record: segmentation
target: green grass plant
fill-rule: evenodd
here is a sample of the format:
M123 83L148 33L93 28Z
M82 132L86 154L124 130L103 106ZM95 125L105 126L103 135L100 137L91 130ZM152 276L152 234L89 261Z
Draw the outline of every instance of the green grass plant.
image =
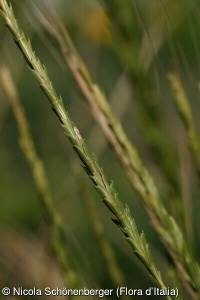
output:
M88 70L73 44L68 33L59 20L54 20L50 13L46 15L49 22L47 28L55 37L59 45L66 63L70 69L73 77L89 106L91 112L94 118L99 124L105 135L109 143L112 147L128 179L133 187L138 193L150 219L151 223L156 231L175 265L180 277L192 295L196 290L200 291L199 281L197 274L200 274L199 266L194 260L188 247L181 229L173 217L166 209L163 204L159 192L153 179L143 164L138 152L136 148L128 138L120 122L113 113L105 96L99 87L93 82ZM175 196L171 196L173 201Z
M179 278L183 288L191 299L200 299L200 266L189 245L191 244L187 239L187 212L184 208L184 198L181 194L181 184L178 174L180 167L177 161L178 152L173 149L163 127L161 108L156 90L151 77L147 74L152 62L157 59L157 54L166 37L162 27L158 48L152 48L147 60L142 61L141 57L149 43L153 43L151 34L154 28L154 23L148 28L143 19L143 15L137 2L133 3L127 1L124 5L120 0L110 1L105 0L104 4L111 21L110 31L112 35L112 45L122 66L126 68L130 84L135 91L139 120L146 141L147 149L165 179L168 203L163 202L163 195L159 185L149 171L136 147L129 138L121 122L115 115L104 92L94 80L81 56L77 50L63 21L42 4L39 9L34 4L30 8L35 10L35 15L49 33L55 38L66 65L69 69L78 89L86 101L93 118L97 122L121 165L124 173L145 209L153 228L164 247L164 255L168 257L172 276L167 278L177 277L174 282ZM86 141L82 136L77 126L72 120L45 67L40 61L33 49L30 41L22 31L15 16L11 5L5 0L0 0L0 12L6 25L10 31L30 70L35 77L42 91L49 101L52 109L59 121L64 132L80 160L82 166L102 200L113 216L112 220L116 224L131 247L135 255L146 268L157 284L160 289L167 286L156 266L144 233L139 231L128 207L121 201L113 183L108 181L96 158L88 149ZM20 144L30 165L37 188L42 199L43 207L54 241L55 250L69 282L76 287L76 276L69 263L66 250L62 238L62 228L54 207L43 164L37 155L26 120L17 99L17 94L8 75L4 82L4 88L10 99L17 120L21 138ZM175 107L179 114L185 128L189 148L199 176L200 173L200 144L189 99L179 76L174 72L170 72L168 78L174 99ZM120 286L124 285L124 279L108 241L105 237L106 228L103 227L90 197L87 193L87 189L83 188L82 193L90 220L114 286ZM169 44L172 54L177 58L171 39ZM163 3L156 4L160 12L165 8ZM164 16L171 25L167 11L164 11ZM172 8L177 5L168 3ZM176 20L175 27L181 20ZM2 71L2 78L7 74ZM175 206L175 213L170 207ZM171 299L170 295L165 298Z
M80 280L77 277L77 275L70 264L65 234L60 217L57 213L55 208L53 202L52 196L50 190L50 186L42 160L38 156L31 134L30 128L23 109L20 103L19 96L10 72L8 68L5 67L0 69L0 84L4 90L10 104L17 123L20 136L19 139L19 143L22 150L31 170L34 179L35 185L39 195L39 199L41 200L43 211L45 221L46 220L51 236L51 242L57 258L63 272L67 286L75 288Z
M12 33L15 41L22 53L30 69L38 81L40 87L50 102L52 109L58 118L66 135L80 159L86 172L93 183L95 188L100 195L103 202L114 215L113 221L120 229L124 235L125 238L132 248L134 253L145 266L156 281L160 288L166 288L162 280L161 275L155 266L144 234L139 234L135 223L128 208L123 205L118 196L112 183L109 184L102 170L94 157L89 152L85 142L76 126L70 118L68 113L65 109L61 97L57 94L49 77L46 68L41 63L33 51L30 41L26 39L25 35L21 30L14 15L11 5L8 5L5 0L0 0L0 12L8 28ZM170 295L165 298L171 299Z

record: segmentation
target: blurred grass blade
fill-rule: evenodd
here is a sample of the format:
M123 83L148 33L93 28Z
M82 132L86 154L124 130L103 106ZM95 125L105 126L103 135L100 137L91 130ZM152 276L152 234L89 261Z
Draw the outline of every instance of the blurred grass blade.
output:
M103 93L99 87L91 81L92 79L84 63L76 51L68 33L60 20L55 21L48 13L47 17L51 25L46 28L51 28L50 32L54 35L61 49L65 61L69 67L78 86L88 103L93 116L100 125L108 141L113 148L126 174L132 185L141 197L144 206L149 216L154 229L158 232L160 238L174 262L180 277L191 294L195 297L194 292L200 293L200 283L196 275L193 279L194 274L191 270L191 264L198 274L200 269L189 252L187 244L181 231L176 222L163 206L161 199L156 186L152 178L143 164L136 149L129 140L120 122L114 115ZM58 24L61 26L59 29Z
M33 178L42 203L44 216L46 221L49 226L52 241L52 245L56 254L57 259L64 274L67 286L71 288L78 286L78 281L77 275L70 264L67 250L67 246L65 242L65 235L62 226L60 218L56 212L54 207L52 198L47 177L43 163L38 156L30 131L28 122L25 115L24 111L20 103L18 94L9 70L9 69L5 67L0 69L0 84L5 92L12 109L18 128L20 135L19 143L28 163L32 173Z
M177 110L179 114L186 131L187 135L188 143L190 151L194 160L197 171L200 179L200 142L197 134L191 109L187 96L180 78L177 74L173 73L168 73L168 77L173 95L174 103Z
M115 287L124 286L125 283L123 274L116 260L114 252L112 247L108 240L106 238L105 229L103 224L100 220L97 211L90 194L83 182L79 186L80 195L83 199L86 209L89 218L94 232L100 248L102 255L107 266L108 271L111 279ZM125 296L125 297L127 300L127 296Z
M66 135L80 159L86 172L93 183L95 188L100 195L104 203L114 215L114 221L118 226L122 232L125 238L132 248L135 254L144 265L155 280L160 288L166 288L162 280L160 272L157 269L154 263L147 243L144 234L140 235L128 208L123 206L112 184L109 184L102 170L93 156L89 152L85 143L85 142L77 128L70 118L68 113L65 109L61 97L56 92L50 79L46 69L40 62L32 48L30 41L26 39L25 35L20 28L14 15L11 5L8 5L6 0L0 0L0 12L8 28L11 32L17 45L21 51L31 71L38 81L40 87L50 102L53 110L60 122ZM171 299L170 295L165 298Z

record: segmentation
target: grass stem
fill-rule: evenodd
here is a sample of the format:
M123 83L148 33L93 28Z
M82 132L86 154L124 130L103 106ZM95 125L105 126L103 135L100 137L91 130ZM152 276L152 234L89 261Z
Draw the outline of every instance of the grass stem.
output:
M52 198L47 177L43 163L38 155L30 132L29 125L22 107L20 103L18 94L10 72L8 68L4 67L0 69L0 83L7 96L9 102L11 106L18 128L20 135L19 143L22 150L30 167L35 184L42 204L44 216L46 221L49 226L51 234L51 239L52 245L56 254L57 259L64 274L65 279L67 286L71 287L76 287L78 283L78 279L76 273L72 268L69 261L69 256L67 250L67 246L65 242L65 237L60 218L55 209Z
M105 96L99 87L93 83L92 79L85 65L74 46L69 35L61 23L60 24L61 28L58 27L59 21L55 22L49 15L48 19L51 26L48 26L55 37L59 45L66 63L70 69L73 77L87 102L94 118L99 124L103 131L108 141L114 150L121 164L126 175L133 187L139 194L153 226L173 261L178 271L179 276L192 297L196 299L195 293L200 298L200 272L199 267L191 255L186 242L180 228L172 216L168 212L162 203L159 193L153 179L143 164L137 150L128 138L120 122L114 115Z
M117 194L112 183L109 184L102 170L99 166L94 156L90 155L85 142L78 129L72 121L67 111L65 110L63 102L61 98L56 92L50 79L46 69L40 62L32 48L30 41L26 39L25 35L20 28L14 15L11 5L8 5L6 0L0 0L0 12L8 28L11 32L18 47L21 51L31 71L38 81L40 87L50 102L52 109L57 116L61 124L66 135L80 159L86 172L93 183L95 188L100 195L104 203L113 214L115 218L113 220L116 225L120 228L125 238L132 248L135 254L144 265L155 280L160 288L166 288L162 280L160 272L157 269L154 263L144 234L139 234L138 230L128 208L129 207L124 207ZM171 299L171 297L167 295L166 299Z

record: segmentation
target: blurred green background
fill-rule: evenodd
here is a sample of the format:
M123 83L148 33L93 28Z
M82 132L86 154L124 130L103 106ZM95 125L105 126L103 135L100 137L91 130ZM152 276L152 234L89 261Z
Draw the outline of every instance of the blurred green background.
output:
M141 109L142 98L148 99L143 108L149 116L158 113L159 124L162 128L164 144L166 163L172 171L177 191L183 200L184 213L188 213L186 233L195 256L199 260L199 188L194 166L187 148L185 133L174 107L166 77L169 71L178 72L181 76L191 104L197 128L200 129L199 114L199 73L200 61L199 22L200 4L195 0L166 1L124 1L121 9L117 5L120 1L56 0L47 2L62 19L77 49L89 70L94 80L103 90L117 115L121 120L129 137L139 151L144 162L155 179L165 204L172 214L177 217L176 204L170 203L169 198L173 193L148 140L151 136L149 122ZM83 184L95 203L99 216L105 228L106 236L116 253L116 257L125 277L126 286L133 288L147 288L155 285L142 265L139 263L117 228L111 221L111 216L92 187L50 107L23 59L1 17L0 22L0 66L7 65L13 74L24 110L28 119L37 151L45 166L55 206L62 218L67 238L66 244L73 266L86 282L88 287L98 286L104 288L113 288L85 208L81 187ZM18 144L18 130L5 94L0 88L0 233L0 285L36 286L63 285L63 276L56 262L50 243L51 238L43 216L41 206L30 169ZM35 51L48 70L54 84L73 120L84 137L91 151L96 155L108 178L113 181L123 203L128 205L140 231L144 230L158 267L165 278L170 272L167 255L157 236L153 230L137 196L130 186L103 135L93 119L74 82L68 69L65 65L56 42L42 26L33 6L38 1L12 1L14 11L25 33L29 36ZM158 102L150 101L155 96ZM147 299L143 296L134 299Z

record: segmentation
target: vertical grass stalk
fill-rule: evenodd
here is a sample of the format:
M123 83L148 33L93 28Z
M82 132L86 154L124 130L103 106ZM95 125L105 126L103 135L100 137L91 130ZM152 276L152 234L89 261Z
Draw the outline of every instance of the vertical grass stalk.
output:
M108 141L113 148L123 168L126 175L134 188L141 197L142 202L149 216L151 222L155 230L159 235L160 239L164 245L178 270L179 276L187 289L194 299L200 299L200 272L199 267L191 255L183 235L179 227L174 219L167 211L163 205L158 191L153 179L145 168L137 151L128 138L121 124L113 114L105 96L97 85L93 83L89 73L86 67L77 52L68 34L61 24L60 30L52 18L48 17L51 26L47 26L53 35L54 34L59 45L65 61L69 67L76 82L84 97L87 101L93 116L101 127Z
M184 126L187 135L188 145L196 167L198 174L200 180L200 143L196 130L192 113L190 105L187 96L180 78L177 74L173 73L168 73L168 77L173 95L174 103L177 110Z
M47 177L44 166L37 153L25 114L19 100L19 97L15 86L10 73L8 69L5 67L0 69L0 84L5 92L12 109L18 128L20 135L19 143L22 150L30 167L35 184L37 190L39 194L43 209L43 213L46 221L49 226L51 235L51 240L57 259L64 274L66 283L70 288L77 287L78 283L78 279L76 273L72 268L70 264L68 255L67 250L67 246L65 242L65 237L60 218L55 209L50 191L49 185Z
M107 266L108 272L113 283L116 288L120 286L124 286L124 277L116 260L112 247L106 238L105 229L102 223L99 218L97 211L90 194L87 190L85 184L84 186L83 182L79 188L81 197L82 197L85 205L88 216L99 245L102 255L103 258ZM124 297L127 298L127 296Z
M70 118L68 113L65 109L61 97L56 92L50 79L46 69L41 63L33 51L30 41L26 39L25 35L20 28L14 15L11 5L8 5L6 0L0 0L0 12L8 28L11 32L17 45L21 51L30 69L37 80L40 87L50 102L53 110L60 122L66 135L80 159L86 172L93 183L95 188L100 195L104 203L113 214L115 218L113 220L115 224L119 227L127 241L133 249L134 253L145 266L157 283L160 288L166 288L162 280L161 276L154 263L144 234L139 234L138 230L128 208L129 207L124 207L117 194L112 183L109 184L102 170L99 166L96 160L89 152L86 146L85 142L77 128ZM165 298L171 299L170 295Z

